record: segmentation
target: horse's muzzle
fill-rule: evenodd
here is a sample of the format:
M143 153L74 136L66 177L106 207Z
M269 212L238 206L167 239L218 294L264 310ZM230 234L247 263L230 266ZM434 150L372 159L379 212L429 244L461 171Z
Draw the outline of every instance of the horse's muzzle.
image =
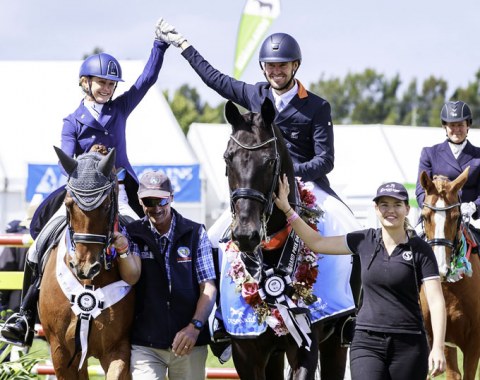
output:
M260 234L258 230L242 227L237 225L237 226L233 228L232 235L232 239L238 247L240 251L249 253L253 253L260 244L261 240Z
M95 276L99 274L101 269L101 263L97 262L93 263L92 265L86 266L84 265L82 269L79 265L75 265L73 262L69 262L69 264L72 270L79 280L92 280Z

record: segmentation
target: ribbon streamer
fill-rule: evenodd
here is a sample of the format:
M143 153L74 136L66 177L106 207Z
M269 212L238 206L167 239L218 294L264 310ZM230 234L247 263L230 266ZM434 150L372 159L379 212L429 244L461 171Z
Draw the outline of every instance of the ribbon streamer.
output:
M299 347L304 348L309 351L311 346L311 338L307 335L311 333L311 322L308 313L308 309L304 308L300 308L287 296L282 295L281 297L277 298L277 302L275 305L279 311L284 321L287 328Z

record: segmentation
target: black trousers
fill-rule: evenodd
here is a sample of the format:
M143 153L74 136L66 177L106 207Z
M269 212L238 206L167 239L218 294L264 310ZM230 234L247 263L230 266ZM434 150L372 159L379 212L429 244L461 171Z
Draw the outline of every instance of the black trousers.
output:
M382 333L360 330L356 330L350 350L350 358L351 362L350 367L352 380L426 380L428 372L428 363L429 349L427 340L425 334L400 334Z

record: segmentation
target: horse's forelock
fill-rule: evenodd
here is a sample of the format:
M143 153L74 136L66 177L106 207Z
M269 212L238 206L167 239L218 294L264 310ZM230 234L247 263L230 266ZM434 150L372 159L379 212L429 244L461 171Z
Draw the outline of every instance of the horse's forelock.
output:
M452 183L447 177L443 176L434 176L433 182L435 186L436 191L439 197L444 200L447 204L455 203L458 199L458 192L452 192Z
M89 152L78 157L77 161L78 165L68 179L66 186L76 204L84 211L90 211L100 206L115 185L116 177L113 170L106 176L98 167L104 156L96 152Z

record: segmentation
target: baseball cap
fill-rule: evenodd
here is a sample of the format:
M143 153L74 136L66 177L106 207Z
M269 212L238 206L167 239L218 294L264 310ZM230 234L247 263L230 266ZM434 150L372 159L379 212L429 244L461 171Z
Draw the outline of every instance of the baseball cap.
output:
M139 182L139 187L138 194L139 198L153 197L162 198L169 197L173 193L173 189L170 180L164 173L157 171L150 171L143 174Z
M379 186L376 195L373 199L374 203L381 197L385 196L395 198L402 201L409 201L408 193L406 189L402 184L395 182L389 182Z

